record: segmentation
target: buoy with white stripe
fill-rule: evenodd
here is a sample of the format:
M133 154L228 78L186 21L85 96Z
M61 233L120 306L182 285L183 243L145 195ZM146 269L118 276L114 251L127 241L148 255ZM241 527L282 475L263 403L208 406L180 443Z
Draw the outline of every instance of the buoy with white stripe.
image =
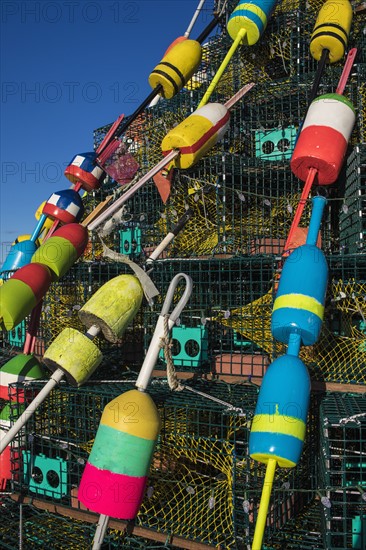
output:
M291 169L295 176L304 181L312 174L316 175L318 185L329 185L335 182L338 177L345 158L348 143L352 133L356 118L355 111L352 102L342 95L335 93L318 96L311 104L308 110L290 162Z
M196 111L166 135L161 144L162 150L165 157L108 208L89 224L89 230L93 230L106 220L139 189L161 170L172 162L179 168L189 168L199 161L223 136L229 127L230 113L231 108L253 87L255 83L248 83L223 105L217 103L209 104Z
M26 390L22 388L10 388L10 384L29 382L46 378L44 370L36 357L32 354L27 354L19 353L0 367L0 398L8 400L16 399L19 402L23 402L26 398Z
M42 214L47 216L64 224L74 223L80 221L84 212L84 206L80 194L71 188L53 193L46 202L43 208Z
M19 462L21 458L21 449L25 444L25 437L21 434L18 439L13 441L13 445L8 445L0 456L0 491L5 491L7 483L12 477L17 478L17 470L19 470L20 466ZM11 419L14 415L10 403L7 403L0 412L0 442L7 434L11 426ZM24 406L20 405L21 411L24 410Z
M224 105L217 103L211 103L197 110L193 113L179 125L170 130L163 140L161 145L162 151L165 156L172 150L179 150L180 153L173 162L176 168L187 169L191 167L195 164L221 139L228 129L230 121L230 112Z
M93 152L88 152L75 155L65 170L64 174L73 184L79 188L81 187L88 192L99 189L105 176L105 172L96 162L97 155Z

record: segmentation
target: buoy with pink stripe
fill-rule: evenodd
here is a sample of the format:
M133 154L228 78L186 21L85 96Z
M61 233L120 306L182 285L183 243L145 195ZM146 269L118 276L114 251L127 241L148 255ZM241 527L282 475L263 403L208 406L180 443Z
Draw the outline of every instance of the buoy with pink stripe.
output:
M8 400L16 400L23 403L26 398L26 389L20 387L18 388L10 388L10 384L29 382L46 378L45 372L38 360L33 354L26 354L20 353L12 358L0 367L0 398Z
M89 509L100 514L120 519L130 520L136 517L143 498L151 462L160 428L160 419L158 411L151 397L146 393L133 389L119 396L108 404L104 409L90 456L83 473L78 492L78 500Z
M165 156L173 150L179 150L180 154L173 161L175 167L185 169L189 168L199 161L223 136L229 127L230 115L229 109L224 105L217 103L210 103L198 109L189 116L181 123L168 132L164 138L161 145L162 151Z
M310 105L290 162L291 169L295 176L305 182L311 170L317 170L317 184L322 185L329 185L335 182L339 175L345 156L348 144L356 119L355 110L351 102L342 95L335 93L318 96Z

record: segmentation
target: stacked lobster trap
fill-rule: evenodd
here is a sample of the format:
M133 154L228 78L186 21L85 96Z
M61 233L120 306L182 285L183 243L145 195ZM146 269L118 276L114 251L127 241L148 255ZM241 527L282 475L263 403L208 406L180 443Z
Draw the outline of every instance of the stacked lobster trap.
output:
M91 232L88 246L82 258L58 281L53 283L44 299L35 352L41 358L63 328L83 329L78 311L104 283L139 266L151 279L159 292L151 302L145 301L120 341L111 343L98 334L94 341L103 354L103 361L87 385L77 388L63 381L41 405L11 445L12 477L0 504L6 520L0 535L0 547L14 550L21 539L27 548L91 548L97 518L77 499L78 487L96 436L103 409L111 399L132 389L149 348L170 282L180 272L193 278L193 293L172 330L169 342L160 350L149 391L158 408L162 425L151 465L145 497L134 524L112 520L103 544L104 549L135 548L210 548L240 550L251 546L265 473L264 466L249 458L248 441L260 384L270 364L284 353L285 346L271 334L271 315L283 261L282 255L304 184L290 169L290 161L308 105L317 65L308 47L322 1L286 0L278 4L263 36L254 49L244 45L237 50L210 99L223 104L246 84L256 85L232 108L228 131L195 166L175 171L168 200L163 200L152 178L127 201L100 230ZM364 549L366 537L365 498L365 395L329 391L327 384L348 384L362 392L366 381L366 261L365 250L366 162L365 11L362 3L353 4L353 22L348 48L357 47L357 57L344 92L356 110L356 122L348 145L345 163L335 184L314 188L311 194L326 194L327 204L321 228L321 245L330 268L323 326L318 342L299 351L314 384L301 462L295 468L278 470L266 522L264 549ZM147 107L130 125L121 139L123 151L130 153L129 164L117 165L125 157L111 159L126 179L122 186L109 176L85 198L85 217L103 201L115 201L162 158L161 144L165 134L194 112L232 43L226 32L226 21L237 4L237 0L209 2L211 10L225 8L227 16L202 46L202 61L195 75L175 97ZM11 383L12 402L2 395L2 421L12 425L25 407L17 393L31 403L47 380ZM29 317L1 337L2 364L19 353L25 343ZM318 94L334 93L342 73L342 61L325 67ZM297 237L301 243L309 224L312 204L307 199ZM110 124L94 131L94 145L97 150L110 128ZM165 237L173 232L175 236L157 259L149 261ZM184 217L184 228L174 232Z

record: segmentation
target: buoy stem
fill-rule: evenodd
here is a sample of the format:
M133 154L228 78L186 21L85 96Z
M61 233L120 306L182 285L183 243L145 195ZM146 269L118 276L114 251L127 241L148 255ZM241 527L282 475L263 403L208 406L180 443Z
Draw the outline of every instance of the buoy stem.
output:
M47 215L43 214L42 214L39 219L37 224L30 238L30 241L35 242L38 238L42 230L44 224L47 218Z
M195 40L201 44L210 34L217 25L220 18L222 14L218 14L214 18L206 27L197 38L198 39Z
M162 159L159 163L148 172L127 191L108 208L102 212L99 216L90 223L88 227L89 230L93 230L97 227L104 221L110 217L115 211L131 197L135 194L136 191L140 188L146 183L156 174L169 162L174 159L180 154L180 150L172 150L169 154Z
M52 375L50 379L42 389L36 396L31 403L13 425L6 435L1 439L0 446L0 455L4 450L11 442L21 429L28 421L37 409L42 403L56 385L60 382L64 375L64 371L58 368Z
M157 85L147 97L133 113L124 120L124 121L120 126L110 138L98 152L98 157L100 157L112 140L117 138L123 134L126 130L151 102L159 93L163 91L163 88L161 84Z
M199 104L197 108L198 109L205 105L208 101L211 95L215 89L220 79L231 59L238 47L241 43L246 34L246 29L242 28L238 33L232 45L226 55L219 68L207 89Z
M95 325L92 325L85 334L85 336L92 340L98 335L101 330L99 326Z
M104 539L108 524L109 520L109 516L102 514L100 514L95 534L94 536L92 550L98 550L100 549Z
M268 510L270 499L274 478L277 463L275 459L270 458L267 465L265 477L263 485L261 498L258 513L253 541L252 546L252 550L261 550Z
M43 300L40 301L33 309L31 313L29 324L28 329L27 327L26 337L23 349L23 354L28 354L33 353L35 347L36 339L37 332L39 327L41 314L42 312Z
M301 335L298 333L290 333L289 338L287 352L288 355L296 356L300 355L299 354L301 343Z
M161 242L154 250L147 259L146 262L147 265L152 264L161 254L170 243L178 234L184 227L189 220L193 216L194 212L192 208L188 208L184 214L180 218L176 224L173 228L164 238Z
M282 256L284 257L289 254L289 248L291 244L294 234L300 222L301 217L304 210L305 206L307 200L317 172L317 168L310 168L303 189L292 223L287 238Z
M316 97L322 76L325 69L326 63L328 61L329 57L329 50L325 48L322 51L321 57L318 63L317 69L315 77L312 88L310 93L308 105L312 104L311 103L315 98Z
M326 198L322 196L315 196L312 201L313 206L307 235L306 244L309 245L315 246L317 241L318 235L320 229L324 208L327 202Z
M223 105L229 110L232 109L232 108L247 92L251 90L255 83L249 83L243 87Z

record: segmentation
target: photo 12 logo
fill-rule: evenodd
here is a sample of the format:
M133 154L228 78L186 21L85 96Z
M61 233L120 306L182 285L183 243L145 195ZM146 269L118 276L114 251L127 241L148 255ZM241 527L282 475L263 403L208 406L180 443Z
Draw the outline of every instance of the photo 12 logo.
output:
M127 103L140 103L138 95L139 89L137 82L129 82L123 83L116 81L110 84L105 82L101 83L93 81L83 83L76 81L71 81L57 82L53 81L47 82L3 81L1 87L1 103L10 103L14 101L22 103L29 103L38 104L45 103L54 104L63 102L70 104L78 102L90 103L94 104L104 99L116 103L122 102Z
M104 19L109 22L117 24L135 24L139 22L139 17L141 9L140 2L132 1L97 2L93 1L66 1L61 2L57 1L5 1L0 3L1 9L1 22L5 24L12 21L24 24L31 23L42 23L55 24L61 22L65 22L69 24L80 24L80 22L91 24L99 23Z

